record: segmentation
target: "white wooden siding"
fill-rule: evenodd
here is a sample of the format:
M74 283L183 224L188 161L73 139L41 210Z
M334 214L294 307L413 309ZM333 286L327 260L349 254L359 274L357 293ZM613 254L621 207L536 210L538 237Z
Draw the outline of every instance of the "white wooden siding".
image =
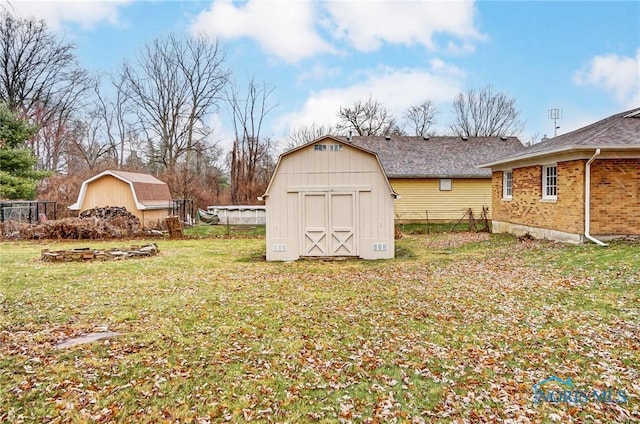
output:
M347 145L343 146L342 150L313 150L316 142L296 151L282 156L269 187L266 199L267 215L267 260L294 260L304 254L303 216L306 194L314 193L327 195L317 197L324 199L324 208L332 207L332 193L348 196L335 198L336 208L347 209L342 203L351 196L349 201L353 211L344 211L353 215L354 238L352 247L358 256L365 258L388 258L394 256L393 197L390 187L375 155ZM332 242L331 231L342 231L333 238L345 237L348 229L336 230L340 225L332 229L331 225L327 229L327 255L348 255L349 246L343 246L335 251L331 251ZM386 250L373 251L375 243L386 246ZM332 211L327 208L326 222L333 222L330 215ZM336 143L331 139L327 139L321 143L329 144ZM340 224L346 228L348 221L341 221Z

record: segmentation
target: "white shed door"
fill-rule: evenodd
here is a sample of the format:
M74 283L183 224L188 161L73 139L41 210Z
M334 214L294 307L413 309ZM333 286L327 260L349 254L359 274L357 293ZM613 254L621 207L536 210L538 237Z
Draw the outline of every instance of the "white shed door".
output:
M302 221L303 225L303 256L356 256L355 213L355 195L351 192L346 193L303 193Z
M327 230L328 215L327 206L327 193L304 193L303 196L302 220L303 224L303 256L328 256Z
M329 224L330 254L338 256L356 256L354 227L355 217L355 197L353 193L330 193L330 222Z

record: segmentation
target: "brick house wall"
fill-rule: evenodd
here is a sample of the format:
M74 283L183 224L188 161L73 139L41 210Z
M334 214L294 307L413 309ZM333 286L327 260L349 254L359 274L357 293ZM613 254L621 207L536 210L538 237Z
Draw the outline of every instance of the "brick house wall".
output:
M542 166L538 165L513 169L512 184L512 200L503 200L503 171L497 171L492 173L492 188L493 220L534 227L550 229L575 234L582 234L584 230L584 172L586 160L577 160L558 163L558 188L556 201L542 200Z
M640 159L608 159L594 161L591 166L591 235L640 235Z

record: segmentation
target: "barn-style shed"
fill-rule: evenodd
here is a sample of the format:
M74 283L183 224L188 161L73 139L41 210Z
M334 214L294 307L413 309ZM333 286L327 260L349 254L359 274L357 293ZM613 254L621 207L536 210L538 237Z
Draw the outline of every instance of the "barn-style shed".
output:
M388 181L376 154L363 148L345 143L339 139L327 136L293 149L281 155L263 198L266 204L267 260L295 260L301 257L351 256L366 259L394 258L394 200L396 195Z
M132 214L138 217L142 226L147 227L157 227L172 211L172 197L167 184L150 175L116 170L107 170L84 181L81 187L77 202L68 207L79 212L98 207L117 206L124 207Z

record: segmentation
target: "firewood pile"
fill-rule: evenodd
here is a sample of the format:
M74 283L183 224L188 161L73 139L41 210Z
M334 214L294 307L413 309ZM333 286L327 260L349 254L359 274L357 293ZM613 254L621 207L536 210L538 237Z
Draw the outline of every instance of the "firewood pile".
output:
M132 225L138 227L140 223L138 218L134 215L127 211L126 207L96 207L98 208L89 209L82 212L79 215L80 218L96 218L104 220L112 220L120 218L128 222Z
M93 250L89 248L79 248L53 251L46 249L41 249L41 260L47 262L66 262L83 261L98 260L103 261L128 259L154 256L158 254L159 250L155 243L142 246L132 245L130 249Z
M140 231L140 222L138 218L130 213L123 207L106 207L92 209L82 212L79 218L67 218L41 222L37 224L20 223L16 222L6 223L3 229L3 235L11 238L28 239L102 239L131 237L137 235Z

